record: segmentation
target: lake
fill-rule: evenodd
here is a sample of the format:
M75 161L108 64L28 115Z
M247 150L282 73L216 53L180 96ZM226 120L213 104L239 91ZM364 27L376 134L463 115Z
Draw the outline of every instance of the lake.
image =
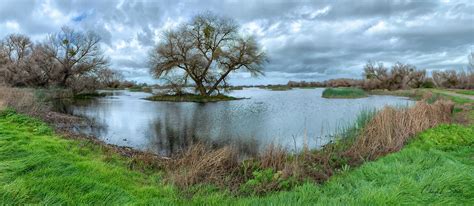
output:
M142 99L152 95L148 93L123 91L101 91L109 93L108 96L67 105L65 110L71 114L85 117L95 123L93 126L84 126L75 128L77 132L96 136L107 143L122 146L127 146L137 149L163 155L170 155L196 142L205 142L216 146L230 144L236 145L246 154L253 154L271 144L281 145L291 151L300 150L305 144L310 148L318 148L331 141L331 135L339 128L353 124L358 114L365 109L379 109L386 105L406 106L414 102L404 97L386 96L370 96L366 98L354 99L326 99L321 97L323 89L294 89L286 91L273 91L255 88L231 91L228 95L249 98L240 100L210 103L170 102L155 102Z

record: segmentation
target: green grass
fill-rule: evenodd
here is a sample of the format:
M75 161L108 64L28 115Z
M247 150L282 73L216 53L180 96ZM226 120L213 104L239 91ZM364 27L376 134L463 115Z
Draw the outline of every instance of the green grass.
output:
M113 154L108 154L101 150L100 147L87 141L71 140L65 140L54 134L48 126L34 119L8 111L3 113L0 120L0 202L11 204L37 203L46 204L90 204L107 203L112 204L141 203L155 201L166 202L175 198L176 192L169 186L161 184L159 174L146 175L140 172L131 171L127 169L128 161Z
M284 91L291 90L292 88L292 87L285 85L274 85L270 86L264 86L261 88L273 91Z
M91 93L84 93L78 94L74 96L74 99L90 99L98 97L104 97L107 95L104 93L93 92Z
M363 90L359 88L327 88L323 91L322 96L322 97L327 98L360 98L367 97L367 93Z
M228 88L230 89L228 90L242 90L245 88L242 86L232 86Z
M451 100L455 103L458 104L473 103L474 101L474 100L471 100L466 98L454 96L452 96L448 94L446 94L440 93L440 95L446 98Z
M411 89L409 90L397 90L393 91L383 90L373 90L369 92L370 94L375 95L388 95L399 96L403 96L411 98L415 100L421 100L424 95L428 92L432 92L434 95L433 99L434 98L436 98L440 96L451 100L455 103L458 104L473 103L474 101L466 98L461 97L453 96L445 91L449 91L454 92L454 91L449 90L437 89ZM467 90L462 90L465 91L470 92ZM462 91L460 90L455 90L458 91Z
M384 157L375 162L367 163L356 169L342 172L323 185L319 186L308 183L289 192L282 192L265 198L267 204L307 204L336 205L340 204L349 205L396 205L400 204L415 205L421 204L460 205L474 205L474 135L474 127L469 128L456 125L443 125L427 131L418 136L421 137L413 141L405 148L399 152ZM262 199L250 198L245 200L245 203L254 204L262 201Z
M238 98L224 95L220 94L220 95L207 96L203 96L194 94L184 94L182 95L158 95L152 96L147 98L147 100L156 101L160 101L181 102L195 102L199 103L214 102L223 101L238 100L243 98Z
M134 86L127 89L131 92L141 92L152 93L152 88L150 87L138 86Z
M0 114L0 204L26 204L30 203L49 204L159 204L232 205L256 205L260 204L271 205L382 205L407 204L474 205L474 126L467 127L456 125L442 125L422 133L399 152L391 154L374 162L367 163L356 169L345 168L323 185L319 185L308 182L289 191L275 193L262 197L253 196L247 197L233 197L212 187L204 185L192 188L197 193L191 199L182 195L175 187L163 183L162 174L158 171L135 171L129 169L130 161L86 140L66 140L57 135L46 125L32 118L7 111Z
M474 90L448 90L450 91L461 94L474 96Z

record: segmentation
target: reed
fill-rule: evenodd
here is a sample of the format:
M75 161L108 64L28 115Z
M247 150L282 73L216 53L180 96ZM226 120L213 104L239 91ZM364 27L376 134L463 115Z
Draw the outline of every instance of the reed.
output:
M0 102L3 107L8 107L12 108L21 113L32 115L36 115L46 110L45 105L40 104L37 100L32 90L30 89L15 88L7 87L0 87Z
M422 101L418 102L415 106L407 108L400 108L386 107L376 114L367 124L349 151L363 158L370 159L375 159L380 156L388 153L400 150L407 142L411 138L420 132L433 127L439 124L450 122L454 105L451 101L439 100L432 104Z
M222 187L226 185L229 185L227 181L232 174L238 170L239 163L238 160L238 156L236 150L228 146L218 149L214 149L202 144L195 144L178 156L168 165L169 177L172 182L178 186L184 188L200 183L210 183Z

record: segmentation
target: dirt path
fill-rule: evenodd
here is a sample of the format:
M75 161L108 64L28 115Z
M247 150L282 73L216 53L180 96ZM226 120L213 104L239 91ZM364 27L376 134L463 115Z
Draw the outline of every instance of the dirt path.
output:
M472 100L474 100L474 96L461 94L449 91L443 90L439 90L435 91L435 92L448 95L453 96L464 98Z

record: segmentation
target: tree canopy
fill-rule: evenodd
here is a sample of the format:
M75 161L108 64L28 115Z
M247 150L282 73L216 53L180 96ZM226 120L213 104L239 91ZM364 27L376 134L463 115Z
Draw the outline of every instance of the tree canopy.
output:
M196 16L190 21L181 25L176 29L164 33L162 41L154 47L149 56L149 61L152 75L157 78L162 78L168 75L177 75L186 82L189 79L193 81L197 92L201 95L207 96L219 91L219 88L227 86L228 82L229 74L241 70L249 72L253 75L263 75L263 65L267 60L266 56L259 46L254 36L245 36L239 32L239 27L234 20L209 13L205 13Z

